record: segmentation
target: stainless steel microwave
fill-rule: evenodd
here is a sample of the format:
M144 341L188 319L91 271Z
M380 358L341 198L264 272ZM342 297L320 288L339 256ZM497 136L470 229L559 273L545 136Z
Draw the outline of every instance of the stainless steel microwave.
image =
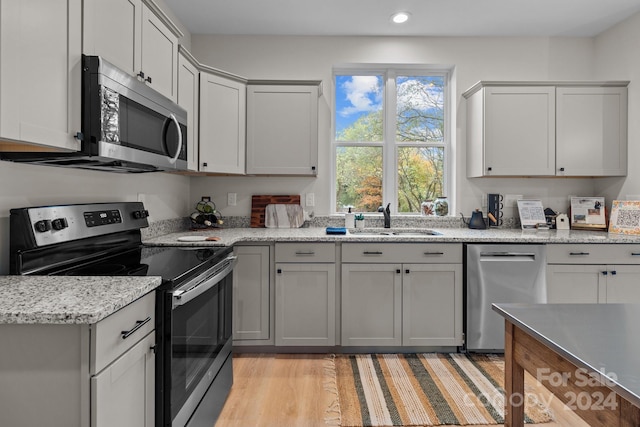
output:
M82 130L77 136L82 142L80 152L45 152L1 153L2 160L45 165L122 172L177 171L187 169L187 112L180 106L148 86L143 82L119 69L100 57L82 55Z

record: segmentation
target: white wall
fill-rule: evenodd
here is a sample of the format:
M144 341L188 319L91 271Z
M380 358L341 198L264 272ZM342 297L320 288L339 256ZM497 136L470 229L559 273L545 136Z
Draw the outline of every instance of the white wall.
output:
M124 174L30 165L23 165L0 161L0 274L8 274L9 220L9 209L14 208L58 204L127 201L137 201L140 194L150 214L150 221L155 221L186 216L196 202L190 198L188 177L165 173L133 174Z
M630 80L631 82L628 88L628 159L628 175L625 180L607 179L597 180L596 187L597 192L605 196L607 200L626 199L630 196L640 197L640 169L636 163L640 158L640 12L609 30L599 35L595 40L595 76L599 79L609 79Z
M541 198L546 205L554 209L564 211L568 205L566 196L570 194L593 194L594 182L589 179L508 179L500 178L466 179L466 168L466 104L461 94L479 80L586 80L594 78L594 38L441 38L419 37L294 37L214 36L192 35L192 52L202 63L253 79L322 79L324 83L324 95L320 102L319 167L317 179L308 178L220 177L193 178L191 190L194 195L212 195L223 215L249 215L251 194L302 194L314 191L316 198L315 214L322 215L330 214L330 137L331 119L330 108L334 91L331 74L333 66L346 63L408 63L450 65L455 67L456 80L455 97L456 136L454 140L456 197L454 214L461 211L468 214L475 208L480 208L483 194L489 192L508 193ZM236 207L226 207L226 192L238 192L238 203Z

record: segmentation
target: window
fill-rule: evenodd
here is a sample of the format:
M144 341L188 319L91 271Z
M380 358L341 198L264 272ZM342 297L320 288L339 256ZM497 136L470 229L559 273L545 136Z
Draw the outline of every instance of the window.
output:
M351 206L355 212L375 212L382 204L391 203L393 213L418 213L422 201L447 195L448 152L449 136L448 126L449 72L432 70L379 68L374 70L358 69L334 70L335 96L335 131L333 140L334 158L334 182L335 212L344 212Z

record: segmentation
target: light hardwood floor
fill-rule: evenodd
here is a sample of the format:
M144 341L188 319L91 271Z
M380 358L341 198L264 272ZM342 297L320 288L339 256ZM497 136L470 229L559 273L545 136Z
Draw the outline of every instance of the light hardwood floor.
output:
M215 427L325 427L325 417L330 416L326 411L335 396L323 388L324 371L327 363L325 355L291 354L234 354L234 384L228 399ZM556 420L550 423L531 425L542 427L588 427L588 425L576 416L572 411L565 409L563 404L554 398L551 402L551 409ZM546 400L549 393L541 385L536 385L538 393Z

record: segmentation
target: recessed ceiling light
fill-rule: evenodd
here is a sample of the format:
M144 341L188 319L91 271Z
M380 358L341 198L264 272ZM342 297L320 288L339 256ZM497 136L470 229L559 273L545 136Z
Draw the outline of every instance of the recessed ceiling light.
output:
M409 19L410 15L408 12L399 12L392 15L391 20L393 22L397 24L405 23Z

